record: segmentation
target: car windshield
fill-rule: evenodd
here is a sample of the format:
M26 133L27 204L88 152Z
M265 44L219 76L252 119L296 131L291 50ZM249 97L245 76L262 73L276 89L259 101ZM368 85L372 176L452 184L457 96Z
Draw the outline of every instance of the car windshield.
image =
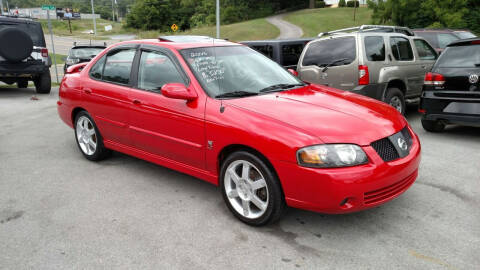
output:
M104 48L94 47L86 47L84 48L75 48L71 49L69 57L79 58L84 58L88 59L92 58L104 50Z
M470 32L466 31L459 31L454 33L461 39L464 39L477 37L475 35Z
M41 47L45 47L45 42L42 29L39 23L17 23L7 24L2 23L1 25L0 23L0 30L10 27L16 28L22 30L28 34L32 40L35 47L36 46Z
M456 46L448 47L441 55L437 62L436 66L438 67L461 68L465 68L480 67L480 45L471 45L469 46Z
M301 81L276 63L261 54L246 46L227 46L223 47L207 47L187 49L182 50L181 53L207 94L213 97L237 97L258 94L262 92L275 91L279 91L297 86L304 85Z

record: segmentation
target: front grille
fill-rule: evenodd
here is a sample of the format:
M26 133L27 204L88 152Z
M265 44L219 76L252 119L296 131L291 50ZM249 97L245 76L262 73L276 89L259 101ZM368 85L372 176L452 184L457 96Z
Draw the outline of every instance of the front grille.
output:
M366 205L378 203L389 199L405 191L414 181L417 175L418 174L414 173L413 174L402 180L386 187L364 193L364 204Z
M399 158L400 157L397 151L391 142L388 137L381 139L374 142L371 145L385 162L391 161Z

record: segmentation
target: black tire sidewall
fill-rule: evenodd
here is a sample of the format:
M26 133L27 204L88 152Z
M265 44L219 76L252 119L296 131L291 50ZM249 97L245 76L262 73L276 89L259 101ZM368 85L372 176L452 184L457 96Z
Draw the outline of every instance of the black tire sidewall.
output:
M36 92L40 94L49 94L51 91L51 76L49 71L47 69L47 71L41 74L34 82L36 88Z
M284 197L279 181L275 173L266 165L264 161L252 153L245 151L239 151L231 154L226 158L221 167L221 171L219 180L219 184L224 201L231 212L239 219L246 224L254 226L261 226L275 221L280 217L284 207L285 206ZM267 185L269 197L267 209L263 215L255 219L245 218L234 209L230 203L226 194L224 181L226 170L230 164L237 160L245 160L253 164L261 172L265 179Z
M422 119L421 122L423 129L429 132L441 132L444 130L445 126L445 124L437 120L430 120Z
M21 89L29 87L28 86L28 80L20 80L16 82L18 83L17 84L18 88L22 88Z
M109 150L105 148L103 142L103 138L100 133L95 123L89 113L85 111L81 111L75 116L74 127L74 132L75 140L80 151L83 155L83 156L89 160L94 161L102 160L106 157ZM77 132L77 128L76 130L78 119L82 116L84 116L88 118L92 124L95 130L97 139L97 143L95 151L92 155L88 155L83 152L78 141Z
M399 97L402 103L402 110L401 114L405 114L406 109L405 98L403 93L400 89L396 88L388 88L387 91L385 98L385 103L390 104L391 99L396 96Z

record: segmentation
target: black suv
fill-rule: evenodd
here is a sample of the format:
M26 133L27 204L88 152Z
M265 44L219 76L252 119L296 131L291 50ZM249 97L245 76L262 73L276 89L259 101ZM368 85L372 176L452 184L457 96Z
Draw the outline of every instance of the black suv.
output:
M263 54L276 62L285 68L289 69L290 68L295 70L300 56L305 46L309 41L313 40L313 38L304 38L300 39L290 39L268 40L246 41L240 42Z
M102 45L84 44L79 44L76 42L74 42L74 45L70 50L64 66L64 72L66 75L67 68L71 66L79 63L88 62L92 59L98 54L106 48L106 42Z
M18 88L26 88L29 80L34 82L37 93L50 93L51 87L51 79L49 70L51 63L46 45L42 28L40 23L29 19L23 19L0 16L0 81L9 84L17 83Z
M476 126L480 126L480 38L473 38L455 41L449 44L439 58L430 72L426 74L420 104L419 111L424 114L422 120L422 125L426 131L439 132L444 129L446 124L458 124Z

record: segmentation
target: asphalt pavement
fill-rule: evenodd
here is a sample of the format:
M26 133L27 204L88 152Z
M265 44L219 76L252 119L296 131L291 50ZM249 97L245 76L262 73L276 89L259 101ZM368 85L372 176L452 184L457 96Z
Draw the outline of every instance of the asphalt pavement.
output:
M224 204L217 187L192 177L116 152L110 159L97 163L86 160L77 148L72 130L59 119L56 111L57 89L49 95L37 95L39 100L31 100L35 90L0 88L0 269L102 269L106 268L137 269L480 269L480 170L480 128L452 127L439 134L426 133L420 126L420 115L413 109L409 110L407 118L421 138L423 155L418 179L408 191L398 198L378 208L346 215L326 215L290 208L279 223L262 228L248 227L234 218Z

